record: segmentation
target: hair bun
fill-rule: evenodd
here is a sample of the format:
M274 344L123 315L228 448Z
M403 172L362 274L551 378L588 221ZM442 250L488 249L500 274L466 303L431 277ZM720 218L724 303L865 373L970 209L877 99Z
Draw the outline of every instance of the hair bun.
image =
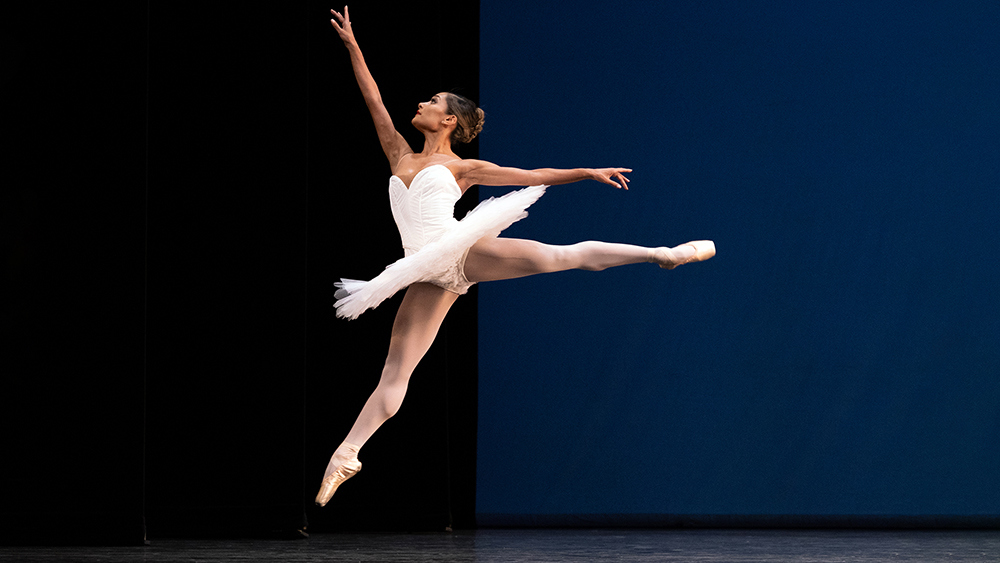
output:
M462 96L450 92L446 98L449 113L457 117L457 125L452 134L452 143L467 143L471 141L480 133L483 128L485 117L484 111L476 106L473 102Z
M464 132L466 139L460 142L467 143L472 140L482 131L485 119L485 112L480 108L476 108L474 117L469 125Z

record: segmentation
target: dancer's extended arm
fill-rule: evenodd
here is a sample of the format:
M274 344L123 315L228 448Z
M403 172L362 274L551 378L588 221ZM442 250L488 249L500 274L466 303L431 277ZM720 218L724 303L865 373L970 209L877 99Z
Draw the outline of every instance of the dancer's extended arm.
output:
M357 81L374 122L382 148L390 162L390 166L395 166L398 161L406 154L412 153L412 150L399 132L395 129L391 119L383 103L377 86L367 66L354 36L347 7L345 5L343 14L330 10L335 19L331 19L331 23L349 51L352 65Z
M611 168L591 169L587 168L567 169L544 169L526 170L509 167L502 167L486 161L476 160L464 160L447 165L456 176L456 180L468 186L475 185L516 185L520 186L535 185L560 185L590 179L626 189L629 181L623 174L632 170L627 168Z

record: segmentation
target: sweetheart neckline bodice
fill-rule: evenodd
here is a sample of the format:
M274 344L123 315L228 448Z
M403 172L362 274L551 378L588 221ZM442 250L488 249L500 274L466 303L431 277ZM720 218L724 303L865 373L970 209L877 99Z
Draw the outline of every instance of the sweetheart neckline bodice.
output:
M395 179L405 190L409 191L417 181L419 177L429 170L436 167L443 167L447 170L449 178L457 185L457 181L454 177L453 173L443 164L438 164L432 164L422 169L415 173L409 185L408 185L397 175L393 174L390 179ZM460 192L461 188L459 188Z

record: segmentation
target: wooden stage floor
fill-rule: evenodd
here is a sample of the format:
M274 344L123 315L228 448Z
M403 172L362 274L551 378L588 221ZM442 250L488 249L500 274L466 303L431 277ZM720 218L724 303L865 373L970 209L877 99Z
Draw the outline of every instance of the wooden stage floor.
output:
M757 530L623 530L489 529L449 533L393 534L316 534L302 540L202 540L152 539L146 547L0 547L0 561L37 562L162 562L185 561L212 562L401 562L414 563L435 561L476 562L560 562L564 561L693 562L731 563L784 561L807 562L904 562L1000 561L1000 531Z

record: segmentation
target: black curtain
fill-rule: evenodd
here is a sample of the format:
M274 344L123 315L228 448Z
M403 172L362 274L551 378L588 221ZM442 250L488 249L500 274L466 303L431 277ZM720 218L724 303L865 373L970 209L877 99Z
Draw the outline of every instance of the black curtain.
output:
M145 6L89 6L77 18L48 5L15 6L8 15L10 33L5 36L5 137L8 141L4 186L0 190L4 288L0 316L3 382L0 409L4 431L3 480L6 493L0 509L0 537L5 543L64 542L130 543L142 539L144 331L144 186ZM112 29L95 28L92 24L103 20L117 23Z
M301 3L268 10L191 2L157 2L150 6L148 287L147 514L150 536L200 534L285 532L304 526L301 493L303 359L305 355L307 152L306 9Z

